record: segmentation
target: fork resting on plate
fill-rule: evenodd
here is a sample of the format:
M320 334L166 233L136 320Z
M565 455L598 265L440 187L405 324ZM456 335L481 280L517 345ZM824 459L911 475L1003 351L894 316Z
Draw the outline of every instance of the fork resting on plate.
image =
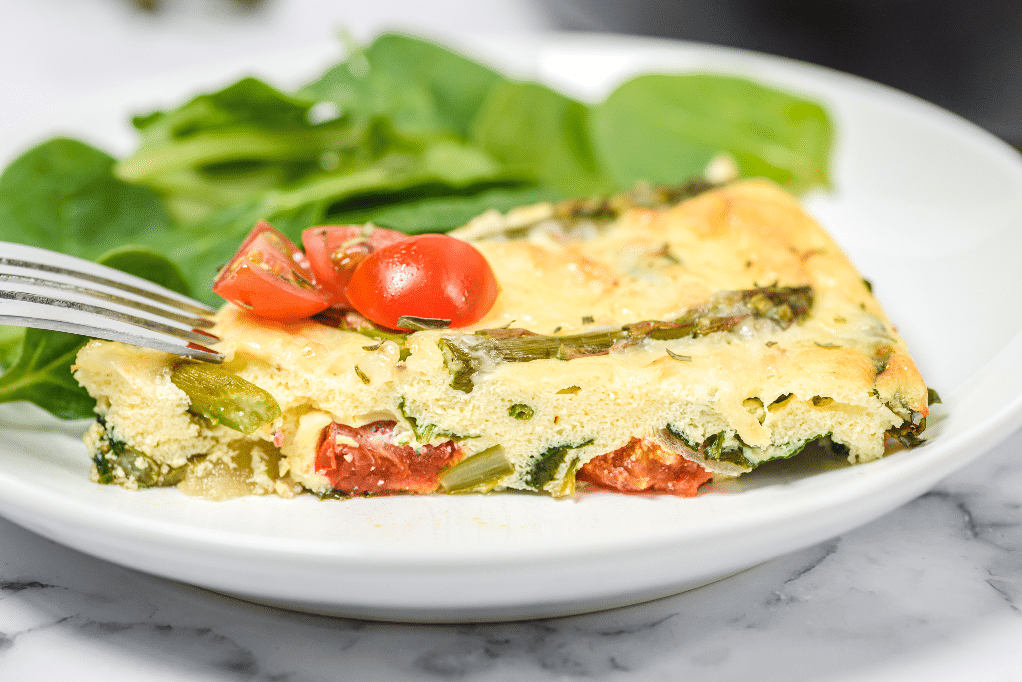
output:
M0 241L0 324L48 329L137 345L217 364L223 360L223 354L206 347L219 341L218 337L206 331L215 324L207 317L215 312L214 308L146 280L90 261L41 248Z

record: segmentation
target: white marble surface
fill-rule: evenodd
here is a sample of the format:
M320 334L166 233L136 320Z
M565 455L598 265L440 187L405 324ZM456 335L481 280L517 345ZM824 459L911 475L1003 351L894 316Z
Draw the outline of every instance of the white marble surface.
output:
M290 613L251 605L128 570L61 547L0 519L0 681L77 680L88 682L187 680L558 680L585 678L621 680L917 680L1022 680L1022 431L971 467L916 501L863 528L709 586L657 602L588 616L511 624L436 626L377 624ZM7 0L0 28L0 75L6 91L0 117L6 135L39 128L39 122L77 98L92 97L141 77L266 49L321 42L340 24L365 34L385 25L412 24L431 30L533 30L548 27L539 3L510 0L482 3L270 1L259 15L240 14L225 1L169 0L161 21L131 13L126 0Z
M79 680L83 682L237 680L304 682L316 680L564 680L588 678L615 680L777 680L938 682L955 680L1014 681L1022 677L1022 432L931 492L871 524L820 545L772 561L712 585L652 603L584 616L522 623L448 626L380 624L291 613L248 604L128 570L61 547L0 519L0 681Z

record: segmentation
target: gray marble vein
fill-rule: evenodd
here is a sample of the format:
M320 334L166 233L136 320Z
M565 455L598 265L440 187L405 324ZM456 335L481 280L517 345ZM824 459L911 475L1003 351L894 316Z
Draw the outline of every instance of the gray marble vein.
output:
M576 617L506 624L428 626L370 623L274 610L130 571L60 546L0 520L0 680L188 680L294 682L337 680L755 680L762 682L800 680L1022 680L1022 435L1021 431L977 463L907 505L862 528L699 589L643 605Z

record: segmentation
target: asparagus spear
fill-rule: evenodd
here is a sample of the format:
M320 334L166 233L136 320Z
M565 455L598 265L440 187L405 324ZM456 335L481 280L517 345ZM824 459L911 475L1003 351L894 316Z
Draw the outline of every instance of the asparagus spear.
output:
M646 339L667 340L701 336L715 332L730 331L747 319L764 319L772 321L783 330L806 317L812 304L812 291L810 286L784 287L774 285L752 289L718 292L705 304L691 307L678 319L670 321L645 321L629 324L615 329L562 336L542 335L520 328L505 328L478 330L475 334L441 338L438 343L452 377L451 387L464 393L472 392L474 374L479 371L484 359L507 362L526 362L543 359L573 360L578 358L604 354L636 344Z

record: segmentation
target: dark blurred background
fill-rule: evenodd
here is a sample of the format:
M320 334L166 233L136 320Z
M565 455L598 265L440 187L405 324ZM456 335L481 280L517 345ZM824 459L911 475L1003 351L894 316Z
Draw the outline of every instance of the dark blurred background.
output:
M966 117L1015 146L1022 148L1022 0L545 0L541 5L556 26L570 30L607 31L684 39L745 48L798 59L853 73L910 92Z

